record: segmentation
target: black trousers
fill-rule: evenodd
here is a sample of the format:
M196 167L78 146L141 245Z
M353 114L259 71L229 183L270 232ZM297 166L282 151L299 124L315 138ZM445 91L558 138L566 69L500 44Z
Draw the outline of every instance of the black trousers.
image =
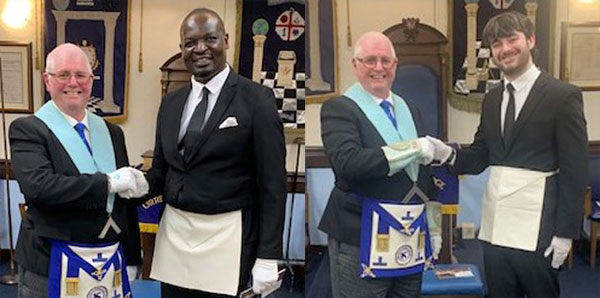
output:
M551 262L552 254L547 259L543 255L544 248L535 252L531 252L515 249L497 246L481 240L483 248L484 269L488 292L489 297L559 297L558 270L551 268Z

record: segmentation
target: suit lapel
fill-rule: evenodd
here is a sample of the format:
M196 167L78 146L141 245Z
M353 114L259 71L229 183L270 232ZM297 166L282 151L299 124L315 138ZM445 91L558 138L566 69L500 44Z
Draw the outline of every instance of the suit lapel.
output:
M528 121L534 113L544 95L544 89L548 81L548 75L544 72L542 72L534 83L520 112L515 122L508 144L507 153L518 136L520 131L523 127Z
M503 86L491 90L489 96L490 101L491 99L490 110L486 111L486 117L488 117L492 128L493 136L489 136L493 139L499 139L502 147L504 149L503 135L501 129L501 106L503 90Z
M214 131L222 116L230 104L235 94L236 90L235 86L238 80L237 75L231 70L221 90L220 94L212 111L200 136L193 146L193 148L189 154L185 154L185 159L186 163L189 163L193 157L203 145Z
M183 169L183 158L177 149L178 139L182 116L185 104L191 90L191 84L190 84L183 88L172 98L173 102L170 107L166 112L167 118L165 122L163 132L166 133L165 140L163 144L166 156L171 156L175 158L177 165Z

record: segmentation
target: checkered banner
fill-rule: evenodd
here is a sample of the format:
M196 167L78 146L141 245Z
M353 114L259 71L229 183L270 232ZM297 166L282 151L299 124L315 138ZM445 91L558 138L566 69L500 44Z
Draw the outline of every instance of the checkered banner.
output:
M242 6L242 18L238 23L241 34L239 47L236 48L238 73L272 89L277 100L278 110L286 128L304 128L305 94L305 1L301 0L248 0L240 2Z
M127 0L114 1L96 0L44 0L44 21L45 35L44 50L45 56L58 45L68 42L78 45L87 54L94 77L92 93L88 103L88 110L100 116L108 116L112 118L122 119L126 117L126 92L128 20L129 9ZM50 96L46 91L45 101L50 100Z

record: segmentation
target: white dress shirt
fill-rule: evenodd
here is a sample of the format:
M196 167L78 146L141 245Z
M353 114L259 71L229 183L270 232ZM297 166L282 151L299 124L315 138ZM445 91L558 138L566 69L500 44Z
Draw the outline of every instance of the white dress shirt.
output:
M194 76L191 77L192 88L185 105L181 119L181 123L178 138L179 143L185 135L186 131L195 109L202 99L202 90L205 86L209 90L207 112L203 123L206 123L214 107L230 71L230 68L227 64L226 67L205 84L203 84L195 80Z
M501 112L501 128L502 134L504 130L505 117L509 99L509 93L506 86L510 83L512 84L515 90L514 92L515 102L515 122L517 121L518 117L523 106L527 98L532 87L539 76L541 72L535 65L532 65L527 71L513 81L504 80L504 90L502 95Z

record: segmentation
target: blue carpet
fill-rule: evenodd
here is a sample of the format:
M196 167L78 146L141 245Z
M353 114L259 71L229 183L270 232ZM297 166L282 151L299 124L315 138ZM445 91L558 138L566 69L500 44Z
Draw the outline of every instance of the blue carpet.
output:
M600 258L594 270L590 269L588 260L589 252L584 247L589 246L586 240L582 243L575 243L575 252L572 270L562 270L559 274L559 280L561 291L561 298L575 298L600 297ZM331 291L329 269L329 258L327 253L319 255L310 256L307 266L306 287L305 289L306 297L314 298L319 297L327 298L332 296ZM477 265L484 281L482 250L478 240L465 240L454 248L454 255L459 263L472 264Z

